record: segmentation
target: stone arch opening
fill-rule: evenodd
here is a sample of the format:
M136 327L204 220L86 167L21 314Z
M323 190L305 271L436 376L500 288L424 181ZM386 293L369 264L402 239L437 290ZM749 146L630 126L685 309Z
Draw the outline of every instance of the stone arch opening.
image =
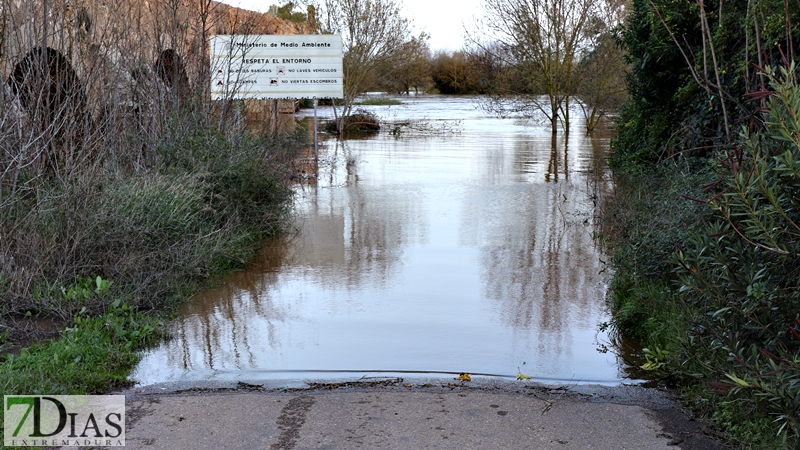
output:
M46 156L51 170L57 170L65 164L75 162L78 154L91 127L92 120L88 111L85 90L77 74L68 60L61 52L49 47L36 47L25 55L15 66L7 82L12 94L29 117L33 126L32 131L45 137L41 141L48 149Z
M44 49L37 47L28 53L15 67L8 81L14 95L18 96L21 105L29 111L43 113L57 113L66 106L73 104L77 106L85 106L85 95L78 76L67 59L60 52L49 47Z
M182 103L186 100L189 94L189 82L185 66L180 56L172 49L168 49L161 52L154 67L156 73L162 81L171 91L175 93Z

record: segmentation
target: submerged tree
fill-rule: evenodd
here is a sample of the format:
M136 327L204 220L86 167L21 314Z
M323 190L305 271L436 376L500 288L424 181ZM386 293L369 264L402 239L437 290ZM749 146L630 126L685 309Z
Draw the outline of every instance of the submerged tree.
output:
M484 17L476 22L488 41L496 44L498 51L494 55L515 70L509 72L510 77L495 90L487 107L491 112L503 115L512 112L521 112L530 115L537 110L546 116L551 125L553 134L557 132L559 118L568 130L570 98L575 95L577 87L576 70L580 50L588 45L591 20L596 14L598 2L594 0L484 0ZM479 47L489 49L487 44L471 38Z
M392 0L324 0L316 9L318 14L317 24L320 32L342 34L344 55L343 67L344 83L344 98L342 115L340 118L334 108L338 128L341 132L345 117L351 113L355 98L365 92L371 86L371 77L378 69L383 58L397 52L408 40L410 32L410 22L402 17L399 4Z

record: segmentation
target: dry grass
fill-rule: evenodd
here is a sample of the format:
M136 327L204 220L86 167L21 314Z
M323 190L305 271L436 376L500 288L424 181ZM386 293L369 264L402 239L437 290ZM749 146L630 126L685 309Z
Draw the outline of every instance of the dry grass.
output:
M306 143L301 130L286 136L260 135L237 115L236 100L210 101L206 41L209 33L246 31L231 10L207 1L187 3L176 0L126 3L113 11L59 0L24 2L24 6L0 0L0 68L4 82L0 84L0 317L31 315L71 321L76 312L100 313L120 298L136 309L160 308L173 303L214 275L244 265L264 237L279 233L289 211L288 167L294 153ZM98 278L110 284L101 289L91 286ZM275 20L254 27L281 25Z

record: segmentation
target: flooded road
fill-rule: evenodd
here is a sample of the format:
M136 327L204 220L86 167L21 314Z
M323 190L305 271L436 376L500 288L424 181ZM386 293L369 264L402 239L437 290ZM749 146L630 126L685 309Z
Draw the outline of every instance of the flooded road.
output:
M523 120L489 118L476 108L475 98L411 97L400 106L366 107L389 121L419 120L411 126L344 143L328 141L323 149L319 184L297 186L296 206L298 234L268 243L249 269L226 278L224 285L202 293L183 306L171 329L173 338L146 354L132 377L141 384L188 380L309 379L393 372L462 372L516 376L518 371L542 381L616 384L625 375L598 324L608 321L603 254L593 238L596 206L614 186L605 164L609 133L588 137L577 119L568 138L562 132L554 139L547 126Z

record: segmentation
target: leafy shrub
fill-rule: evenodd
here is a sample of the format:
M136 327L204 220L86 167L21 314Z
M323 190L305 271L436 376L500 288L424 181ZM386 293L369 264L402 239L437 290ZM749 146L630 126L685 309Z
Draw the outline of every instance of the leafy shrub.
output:
M724 157L724 169L728 176L724 188L709 203L715 214L706 233L698 234L694 247L678 253L675 259L687 301L704 313L690 336L696 359L703 362L718 379L711 385L717 393L732 395L774 416L778 432L787 441L797 442L800 431L800 197L800 92L794 77L794 64L777 73L767 68L770 90L754 97L767 99L765 130L752 132L743 127L740 146Z

